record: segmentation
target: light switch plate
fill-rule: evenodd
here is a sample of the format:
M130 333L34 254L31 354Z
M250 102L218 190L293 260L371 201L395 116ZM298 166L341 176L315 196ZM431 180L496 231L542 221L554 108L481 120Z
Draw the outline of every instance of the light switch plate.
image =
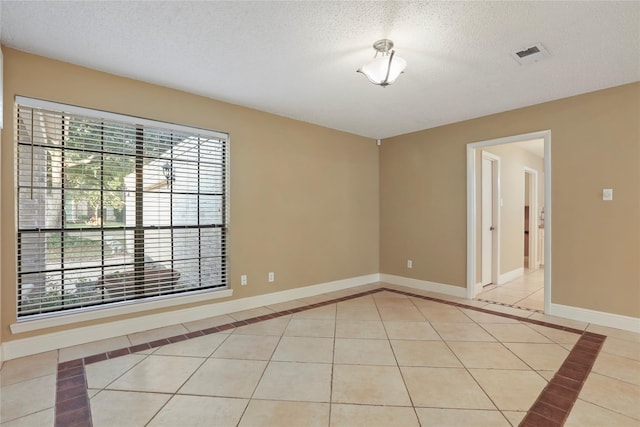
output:
M613 200L613 189L609 189L605 188L602 192L602 200L609 201Z

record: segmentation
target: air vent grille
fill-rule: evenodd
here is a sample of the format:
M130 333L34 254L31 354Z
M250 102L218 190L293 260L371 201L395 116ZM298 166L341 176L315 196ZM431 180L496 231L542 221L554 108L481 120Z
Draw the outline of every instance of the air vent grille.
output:
M549 57L550 55L541 43L536 43L536 44L517 50L511 53L511 55L519 64L524 65L530 64L541 60Z
M517 52L516 51L516 55L518 55L518 57L523 58L536 53L540 52L539 48L535 46L533 46L529 48L528 49Z

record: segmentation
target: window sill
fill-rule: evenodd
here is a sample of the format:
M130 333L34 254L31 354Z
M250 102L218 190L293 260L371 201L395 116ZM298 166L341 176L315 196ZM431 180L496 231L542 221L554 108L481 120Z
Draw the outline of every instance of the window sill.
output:
M116 316L125 315L158 309L211 300L231 297L233 293L232 289L226 288L218 290L214 289L182 296L160 297L156 300L139 302L127 302L120 305L107 308L98 308L89 309L85 308L81 311L69 313L59 313L43 315L36 318L32 318L18 321L10 325L12 334L16 334L85 322Z

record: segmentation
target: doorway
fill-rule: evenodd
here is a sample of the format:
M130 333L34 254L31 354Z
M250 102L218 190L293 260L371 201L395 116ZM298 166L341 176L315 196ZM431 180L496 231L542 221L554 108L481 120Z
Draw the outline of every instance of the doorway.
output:
M551 134L549 130L467 144L467 298L474 299L488 281L492 287L519 279L532 281L534 276L525 275L525 268L527 273L536 272L535 278L542 286L540 298L545 312L549 311L551 299L551 234L551 185L550 154ZM500 159L500 151L535 141L539 144L542 157L538 158L540 166L523 169L521 165L518 173L510 169L506 159L492 161L483 153L490 149ZM494 163L498 167L497 174L504 173L502 189L500 180L489 187L482 185L482 181L488 181L493 172ZM493 188L491 194L493 211L484 211L489 205L483 206L482 199L489 199L489 188ZM493 219L492 230L486 230L487 223L482 221L483 217ZM514 246L513 235L518 237L520 243ZM514 185L520 194L514 197ZM514 198L520 201L516 210ZM529 214L525 220L525 204ZM529 236L525 245L525 230ZM488 172L490 162L492 173Z

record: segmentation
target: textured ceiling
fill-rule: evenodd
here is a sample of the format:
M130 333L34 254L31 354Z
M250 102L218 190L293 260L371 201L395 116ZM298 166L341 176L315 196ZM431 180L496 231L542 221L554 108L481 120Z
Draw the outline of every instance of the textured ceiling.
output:
M640 80L640 2L343 2L315 1L293 2L237 2L207 1L203 2L19 1L0 1L0 41L6 46L128 77L138 79L373 138L383 138ZM381 38L393 39L397 54L409 62L406 70L396 83L386 88L374 86L354 70L373 57L372 43ZM541 41L552 57L524 67L513 60L511 53Z

